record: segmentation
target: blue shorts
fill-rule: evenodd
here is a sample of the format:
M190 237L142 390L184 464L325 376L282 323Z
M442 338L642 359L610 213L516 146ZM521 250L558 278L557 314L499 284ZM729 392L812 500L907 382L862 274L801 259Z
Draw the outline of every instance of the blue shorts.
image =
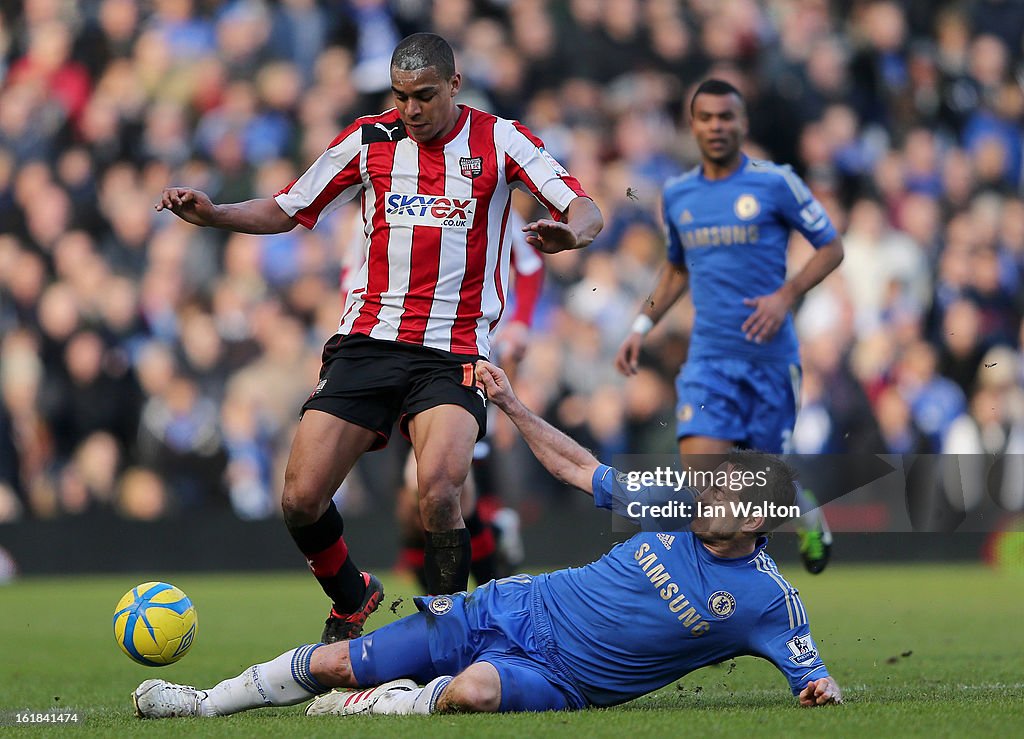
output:
M734 358L699 358L686 362L676 380L677 400L677 437L704 436L731 441L739 446L770 453L788 453L799 404L801 372L798 364L760 363Z
M527 575L487 583L472 592L415 599L419 612L349 642L353 673L360 686L371 687L403 676L424 684L441 675L456 675L476 662L487 662L497 670L501 685L500 712L581 709L588 704L576 687L548 657L551 645L538 642L531 613L532 585Z

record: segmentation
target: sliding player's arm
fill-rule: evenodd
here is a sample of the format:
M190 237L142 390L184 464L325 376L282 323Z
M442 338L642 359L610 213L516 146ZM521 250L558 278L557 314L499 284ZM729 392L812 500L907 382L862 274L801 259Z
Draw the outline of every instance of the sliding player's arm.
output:
M599 463L593 455L566 435L534 414L517 398L504 371L483 359L476 363L476 377L485 390L489 399L504 412L517 428L540 463L558 480L592 494L591 481Z
M772 662L785 675L793 694L804 708L843 703L841 689L822 660L811 634L803 604L796 590L779 578L775 581L782 590L777 598L763 614L759 623L750 635L750 651ZM766 564L763 571L766 577L779 577L770 564Z
M476 375L491 401L505 413L517 428L538 460L557 479L591 494L597 507L604 508L635 521L643 527L652 520L635 506L662 506L675 501L678 515L657 517L657 531L682 530L692 517L697 494L692 488L671 485L648 485L599 462L593 455L566 435L531 412L516 396L504 371L483 359L477 362Z

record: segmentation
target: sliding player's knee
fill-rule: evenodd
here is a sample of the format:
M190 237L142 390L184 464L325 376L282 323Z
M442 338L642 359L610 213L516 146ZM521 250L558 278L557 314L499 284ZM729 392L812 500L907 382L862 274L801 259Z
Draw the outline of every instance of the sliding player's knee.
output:
M348 641L335 642L337 643L321 646L314 650L310 659L310 671L315 679L326 687L358 687L351 666Z
M465 672L454 678L442 694L438 702L438 711L443 712L498 712L501 702L500 681L496 673L491 675L479 670Z

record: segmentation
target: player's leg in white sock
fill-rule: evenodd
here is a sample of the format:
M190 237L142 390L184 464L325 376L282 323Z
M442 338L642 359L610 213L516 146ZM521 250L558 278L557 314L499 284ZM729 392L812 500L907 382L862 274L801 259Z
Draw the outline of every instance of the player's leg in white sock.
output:
M424 687L411 690L389 690L380 695L374 702L369 713L387 715L430 714L438 711L438 700L453 681L452 676L441 676L431 681Z
M315 678L310 669L311 656L319 649L328 649L320 645L306 645L289 651L270 661L252 666L236 677L223 681L206 692L206 698L201 701L200 708L203 715L228 715L249 709L267 706L288 706L303 702L329 689Z

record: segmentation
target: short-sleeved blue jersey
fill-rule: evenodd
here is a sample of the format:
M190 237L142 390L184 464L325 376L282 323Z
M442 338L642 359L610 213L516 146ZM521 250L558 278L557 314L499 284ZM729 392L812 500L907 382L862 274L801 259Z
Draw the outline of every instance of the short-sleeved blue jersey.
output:
M743 299L773 293L785 282L787 246L792 229L800 231L816 249L836 239L836 231L823 208L789 166L743 157L738 170L722 180L707 180L699 166L665 184L663 195L663 215L667 230L669 262L690 271L690 285L696 316L688 358L730 357L798 363L797 339L790 316L771 341L761 345L748 341L740 328L753 309L743 304Z
M810 634L806 612L796 590L784 579L764 549L766 538L759 539L754 553L734 560L714 556L690 531L639 533L588 566L561 570L532 578L542 606L533 617L549 622L534 625L550 632L559 656L588 702L600 706L617 704L655 690L696 669L741 655L756 655L770 660L784 673L795 695L811 680L829 675ZM593 475L595 503L604 508L635 494L627 492L615 469L601 465ZM650 502L650 491L644 490L639 498Z

